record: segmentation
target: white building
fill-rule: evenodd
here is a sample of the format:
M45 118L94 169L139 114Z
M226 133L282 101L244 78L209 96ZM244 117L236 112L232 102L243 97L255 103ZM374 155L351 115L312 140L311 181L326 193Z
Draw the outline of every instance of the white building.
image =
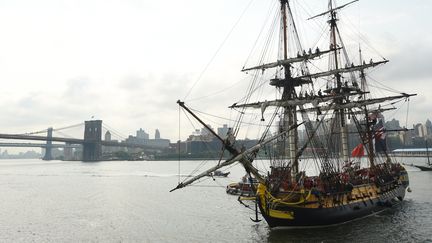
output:
M225 139L227 135L229 128L227 124L223 124L223 127L219 127L217 130L218 135L222 138Z
M136 133L136 138L143 139L149 139L149 134L145 132L141 127L140 130L139 129Z

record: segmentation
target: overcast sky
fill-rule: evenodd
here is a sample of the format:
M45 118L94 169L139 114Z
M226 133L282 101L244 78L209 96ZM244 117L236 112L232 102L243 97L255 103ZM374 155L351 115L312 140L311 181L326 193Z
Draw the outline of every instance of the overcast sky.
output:
M240 72L259 32L270 6L275 0L170 0L166 1L140 0L4 0L0 2L0 113L0 133L18 133L36 131L52 126L59 127L80 123L94 116L125 135L134 134L137 129L142 128L154 136L154 130L158 128L163 138L178 140L178 108L175 100L185 98L199 108L222 115L225 108L237 99L225 98L241 92L231 90L245 86L245 74ZM374 72L374 77L395 89L419 95L411 100L408 126L415 122L422 122L431 117L432 91L431 82L432 30L432 1L426 0L362 0L348 8L344 14L355 23L381 55L391 60L388 64ZM317 13L325 9L327 0L304 1L312 12ZM205 101L193 99L217 93L225 93L224 100L212 95ZM405 125L406 110L393 115ZM191 133L191 129L182 131L182 139Z

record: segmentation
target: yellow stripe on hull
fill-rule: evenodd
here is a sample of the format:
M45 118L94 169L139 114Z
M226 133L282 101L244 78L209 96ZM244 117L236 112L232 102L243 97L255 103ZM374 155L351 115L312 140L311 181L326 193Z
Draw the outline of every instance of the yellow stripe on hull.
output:
M294 212L290 211L282 211L270 209L269 212L269 216L275 218L284 219L288 219L293 220L294 218Z

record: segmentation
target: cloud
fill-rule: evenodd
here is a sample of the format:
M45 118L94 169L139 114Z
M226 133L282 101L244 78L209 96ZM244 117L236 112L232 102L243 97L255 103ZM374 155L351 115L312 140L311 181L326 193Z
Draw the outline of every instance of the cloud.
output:
M432 56L432 49L429 47L430 43L416 42L416 44L410 44L396 48L394 48L398 51L394 53L388 57L390 61L387 65L385 69L383 70L382 75L393 80L409 82L420 79L431 78L431 73L430 56Z
M12 132L39 130L51 126L59 127L81 122L95 116L124 134L131 134L141 127L152 135L155 128L160 128L163 137L176 139L178 132L178 107L175 101L186 98L186 103L199 110L229 118L229 111L226 107L237 101L243 96L249 82L239 71L253 44L262 24L257 22L257 16L265 20L267 12L252 5L249 12L230 37L199 81L195 84L201 72L245 7L243 2L222 1L213 6L217 11L205 12L209 2L193 0L194 4L174 3L174 8L165 8L173 3L150 1L127 0L123 1L81 1L77 3L55 4L51 0L28 4L7 2L1 18L2 22L7 24L3 33L5 37L1 41L1 62L0 80L4 80L0 98L0 109L3 117L0 121L0 129L5 132ZM426 120L429 115L431 99L429 63L428 58L432 55L431 38L427 32L429 15L427 8L423 8L422 15L418 17L412 9L405 14L406 5L391 2L392 15L378 16L388 4L374 1L375 7L365 6L372 11L362 23L385 40L381 42L369 40L390 59L390 63L376 70L372 75L384 83L398 90L419 93L418 97L412 98L410 119ZM412 28L414 21L420 22L419 18L424 18L423 27ZM256 3L267 7L269 3ZM184 128L186 136L190 128ZM404 112L400 112L402 118L406 116ZM357 48L357 38L353 45ZM409 8L418 5L412 3ZM220 18L222 11L225 17Z
M130 91L134 92L140 91L144 86L145 88L145 84L151 82L152 78L150 77L143 77L135 75L131 75L122 79L117 85L120 89L122 89L126 91Z

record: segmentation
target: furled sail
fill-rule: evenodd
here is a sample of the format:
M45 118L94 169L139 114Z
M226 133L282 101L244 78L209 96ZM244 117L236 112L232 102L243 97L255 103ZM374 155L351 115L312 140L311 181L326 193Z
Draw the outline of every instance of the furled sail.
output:
M323 16L336 11L337 10L341 9L355 2L359 1L360 0L355 0L353 1L352 1L343 5L333 8L329 9L329 10L319 14L312 17L308 18L308 20L313 19L317 17Z
M408 98L412 96L415 96L417 94L408 94L404 93L401 95L395 96L391 96L379 98L365 100L351 101L348 103L336 104L338 103L333 103L327 106L322 106L314 108L309 108L301 110L299 111L313 111L317 109L322 110L320 111L333 110L349 109L356 108L360 108L365 106L370 105L376 104L388 101L395 100L403 98Z
M374 67L378 65L383 64L388 62L388 60L384 60L384 61L365 63L364 63L360 65L356 65L346 66L347 67L332 70L318 73L305 75L297 78L317 78L322 77L339 74L341 73L345 73L357 71L361 71L368 68Z
M287 65L293 63L299 62L303 62L320 56L331 52L335 50L333 49L329 50L321 51L317 48L313 54L310 50L309 53L303 52L302 56L299 53L297 57L295 57L282 60L278 60L278 61L266 64L259 65L254 67L246 68L242 69L242 71L259 70L264 70L270 68Z
M271 106L279 106L283 107L288 106L299 106L309 104L313 104L311 105L316 106L320 103L330 101L336 99L343 98L348 96L365 94L367 92L355 92L357 93L353 93L341 95L337 95L315 96L311 96L307 98L296 98L289 100L275 100L259 102L244 104L238 104L236 103L228 107L231 108L261 108L261 110L264 105L266 107Z

